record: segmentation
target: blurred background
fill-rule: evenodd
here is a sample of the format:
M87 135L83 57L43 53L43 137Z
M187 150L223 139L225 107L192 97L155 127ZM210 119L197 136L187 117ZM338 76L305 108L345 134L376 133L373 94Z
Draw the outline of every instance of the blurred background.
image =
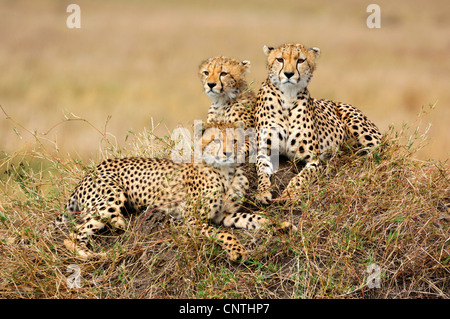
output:
M39 135L54 150L65 156L91 158L98 152L101 135L98 130L107 132L124 146L128 131L138 132L157 126L156 134L167 135L178 125L191 127L194 119L205 119L210 102L204 93L197 73L200 62L209 56L223 55L252 61L252 68L247 78L256 92L266 75L263 45L277 46L285 42L297 42L320 48L322 52L310 89L312 97L333 99L352 104L359 108L385 132L391 124L399 128L405 123L414 128L418 126L423 133L430 122L429 144L415 156L424 159L433 158L443 160L450 155L450 80L450 0L412 0L343 0L339 1L235 0L156 0L146 1L44 0L38 1L0 0L0 104L14 122L0 111L0 150L8 154L31 147L35 141L21 126ZM368 4L376 2L381 7L381 29L369 29L366 24ZM65 10L71 2L81 7L81 29L69 29L65 23L69 15ZM417 119L422 107L435 104L434 110ZM59 125L64 118L80 117L87 121L72 121Z

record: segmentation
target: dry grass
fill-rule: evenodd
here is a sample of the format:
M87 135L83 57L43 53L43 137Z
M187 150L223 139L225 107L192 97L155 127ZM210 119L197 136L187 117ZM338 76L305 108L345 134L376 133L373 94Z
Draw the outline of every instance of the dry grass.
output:
M171 130L178 124L190 125L194 119L205 119L209 100L202 92L196 69L201 60L214 55L224 55L252 61L252 70L248 77L256 91L266 75L262 45L277 45L287 41L297 41L321 48L322 54L310 88L313 97L334 99L353 104L363 110L384 132L389 126L414 121L422 106L437 102L435 112L424 118L424 128L430 121L429 145L415 154L416 158L445 160L449 156L450 140L447 121L450 116L450 92L447 85L450 72L449 43L450 24L448 17L450 8L447 0L417 1L377 1L382 11L381 30L369 30L365 23L367 2L356 0L304 2L262 0L201 1L102 1L80 0L82 27L78 31L66 28L66 8L69 2L58 0L18 0L0 2L0 102L10 115L30 129L47 134L48 143L56 143L61 153L88 160L98 153L98 141L92 138L93 130L76 122L49 130L53 125L72 113L87 119L97 127L102 127L109 115L108 131L117 137L117 143L123 145L128 130L140 131L151 126L150 120L163 123L159 135L166 134L165 126ZM29 147L27 134L17 127L22 138L15 134L11 123L0 118L0 149L9 153Z
M377 1L382 10L382 29L370 31L365 25L367 5L358 0L310 2L294 4L290 1L229 1L225 2L181 1L76 1L82 7L82 29L69 31L65 25L67 2L53 0L35 1L18 1L0 3L0 103L11 118L1 120L0 135L0 298L412 298L449 298L450 256L449 208L450 202L448 152L450 141L448 131L450 95L447 87L450 64L448 53L449 5L447 0L395 2ZM167 136L178 123L189 127L194 119L204 119L209 102L202 92L196 72L198 63L208 56L222 54L252 61L252 72L249 77L255 91L266 75L261 47L265 44L279 44L288 41L299 41L322 49L323 54L311 86L313 96L340 100L359 106L386 134L386 146L370 157L343 151L341 157L330 160L318 181L307 188L299 202L288 207L273 205L262 208L275 220L292 219L300 231L296 234L275 235L266 229L259 232L234 231L253 254L245 263L230 263L216 243L192 236L184 225L160 224L145 214L130 217L130 229L120 236L108 234L97 239L98 249L106 249L108 259L79 262L63 248L62 241L68 234L53 229L52 221L64 208L66 200L76 184L89 168L103 158L118 156L168 156L171 143ZM277 193L297 170L291 163L285 163L274 179ZM69 289L67 266L77 264L81 271L81 288ZM380 266L380 288L369 288L367 268L372 264ZM422 105L435 104L435 110L416 119ZM407 131L399 124L406 122L419 128L417 132ZM256 210L251 192L245 209ZM433 122L427 139L422 136L428 122ZM254 166L247 170L253 185L255 179ZM388 130L393 122L397 128Z
M425 142L425 137L402 128L388 132L382 147L372 157L344 150L338 158L330 159L318 181L307 188L297 203L286 207L276 204L259 208L252 203L256 177L253 166L246 167L253 188L243 209L263 210L275 221L290 219L300 230L294 234L274 234L266 229L256 232L233 230L251 252L250 258L242 263L231 263L215 241L202 239L184 225L167 223L162 215L146 214L131 217L128 231L120 235L109 233L97 238L95 250L107 252L107 259L82 262L66 251L62 242L68 233L54 229L53 220L63 209L68 196L77 182L94 163L84 164L80 161L54 157L37 139L33 151L5 158L1 163L0 228L0 297L7 298L314 298L450 298L450 248L450 206L449 168L446 162L414 160L413 155ZM150 132L129 135L127 149L114 146L113 139L105 139L100 158L133 155L149 156L149 151L159 156L167 156L170 149L168 138L157 138ZM275 192L279 193L297 170L292 163L282 162L281 168L274 177ZM70 289L67 280L72 273L66 271L69 264L80 267L81 287ZM373 263L379 267L380 288L369 288L367 268Z

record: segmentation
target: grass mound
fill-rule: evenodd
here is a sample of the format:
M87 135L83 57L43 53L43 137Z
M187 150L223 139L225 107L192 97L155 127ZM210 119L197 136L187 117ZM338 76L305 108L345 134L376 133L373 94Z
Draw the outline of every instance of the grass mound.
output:
M67 234L54 228L52 222L64 208L66 200L78 181L94 163L85 164L78 160L59 158L37 139L34 149L1 158L0 227L0 297L7 298L310 298L450 298L450 213L449 166L444 162L414 160L413 155L425 140L417 134L405 139L405 132L392 130L385 135L383 145L372 155L363 155L347 150L327 162L317 181L308 186L296 203L287 205L274 203L267 207L259 207L254 202L254 187L248 195L244 210L262 210L274 221L291 220L300 230L293 234L275 234L265 228L258 231L232 230L252 254L244 263L231 263L216 242L204 240L186 225L168 222L166 218L150 212L130 217L129 230L120 235L108 233L96 239L97 249L107 251L107 259L82 262L66 251L62 243ZM127 148L118 148L107 141L99 157L126 156L169 156L170 144L169 138L157 138L147 131L140 134L130 134ZM285 160L273 178L276 196L299 169ZM254 164L247 167L251 185L257 185Z

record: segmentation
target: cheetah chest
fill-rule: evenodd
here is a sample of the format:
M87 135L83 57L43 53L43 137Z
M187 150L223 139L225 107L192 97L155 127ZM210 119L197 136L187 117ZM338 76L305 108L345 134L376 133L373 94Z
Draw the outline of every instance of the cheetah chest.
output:
M345 137L343 124L339 119L334 108L324 102L309 98L305 97L298 99L289 98L279 99L276 111L276 122L271 125L276 127L278 132L280 154L286 154L290 159L301 160L308 160L316 155L322 156L326 154L335 152L343 142Z
M291 159L303 159L303 156L307 156L307 151L314 141L314 124L312 118L312 114L308 111L306 99L299 99L285 98L283 99L279 99L276 111L276 122L271 125L277 128L280 154L286 155Z

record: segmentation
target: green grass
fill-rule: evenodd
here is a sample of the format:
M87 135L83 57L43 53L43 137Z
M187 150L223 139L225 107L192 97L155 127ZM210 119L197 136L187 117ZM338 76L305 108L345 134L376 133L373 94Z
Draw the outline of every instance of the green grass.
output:
M78 181L95 162L84 163L71 157L64 158L56 151L44 146L36 135L34 148L23 153L18 152L1 158L0 229L0 297L7 298L316 298L449 298L450 252L449 209L450 199L448 163L431 160L425 161L413 159L415 152L426 143L426 137L404 127L385 133L383 145L372 155L360 155L345 149L340 156L328 161L317 181L306 188L299 202L294 205L273 204L268 207L256 207L253 202L256 176L253 165L246 167L252 188L247 197L246 209L263 210L275 221L291 220L300 230L293 234L275 234L266 228L256 232L233 230L251 253L245 262L232 264L215 240L205 240L195 231L182 224L151 224L145 214L131 217L128 231L120 235L109 233L96 239L94 249L107 252L107 259L82 262L67 251L62 243L67 233L54 229L52 222L64 208L66 200ZM129 133L126 147L118 148L105 138L97 158L120 156L168 156L171 144L167 137L157 138L149 131ZM280 171L273 177L276 193L280 192L296 171L292 164L283 161ZM81 268L81 287L69 289L67 279L71 274L66 267L75 264ZM372 263L379 267L380 288L370 288L367 281L369 277L368 268Z

